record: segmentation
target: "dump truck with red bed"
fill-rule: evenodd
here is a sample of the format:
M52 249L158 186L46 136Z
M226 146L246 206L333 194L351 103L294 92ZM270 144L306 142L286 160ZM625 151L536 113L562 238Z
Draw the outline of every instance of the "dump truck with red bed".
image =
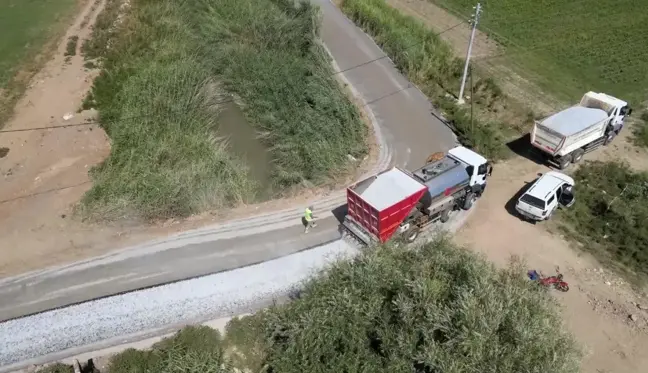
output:
M468 210L482 194L486 186L486 180L492 171L492 166L484 157L473 151L459 145L416 170L411 172L395 167L361 181L347 188L347 196L348 212L342 225L364 244L383 243L398 235L404 235L408 242L414 241L422 229L436 221L447 222L452 211L460 209Z

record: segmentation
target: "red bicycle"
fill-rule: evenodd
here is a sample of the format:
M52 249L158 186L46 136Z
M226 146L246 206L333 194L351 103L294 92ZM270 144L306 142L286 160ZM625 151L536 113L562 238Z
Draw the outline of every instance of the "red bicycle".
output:
M560 272L556 276L543 277L541 273L539 273L535 270L528 271L528 274L530 279L537 282L542 285L548 287L552 287L559 291L566 292L570 289L568 283L563 280L563 276Z

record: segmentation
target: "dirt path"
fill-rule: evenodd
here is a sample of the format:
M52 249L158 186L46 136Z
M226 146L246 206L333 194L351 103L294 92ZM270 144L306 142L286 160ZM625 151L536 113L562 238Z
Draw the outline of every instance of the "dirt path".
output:
M131 235L125 234L134 230L128 226L98 226L71 219L72 209L91 185L88 175L89 169L103 160L110 152L109 139L101 128L95 125L76 125L95 119L96 111L77 112L99 70L85 68L81 50L84 41L90 37L93 24L105 5L105 0L94 0L87 2L61 40L54 56L33 79L24 96L17 104L14 116L0 132L0 147L10 148L8 153L0 159L0 236L2 240L0 247L0 277L11 275L100 254L117 246L151 237L157 232L136 231ZM79 36L74 56L65 56L68 40L71 36ZM73 125L69 127L43 130L36 128Z

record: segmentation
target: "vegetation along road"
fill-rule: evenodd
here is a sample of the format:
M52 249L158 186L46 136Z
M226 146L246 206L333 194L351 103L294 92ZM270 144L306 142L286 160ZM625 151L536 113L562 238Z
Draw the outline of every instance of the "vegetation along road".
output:
M345 200L342 192L336 192L314 203L315 211L321 218L318 228L304 237L300 221L301 209L280 209L274 212L188 232L78 263L8 278L1 281L0 293L3 299L10 300L0 306L0 316L2 320L90 299L158 284L231 269L275 258L338 239L338 221L332 210L342 206ZM431 106L427 98L395 69L389 60L384 58L373 63L362 65L385 55L374 42L348 20L332 3L323 0L318 3L322 11L321 38L335 60L336 67L361 98L374 117L377 137L382 144L381 153L374 168L379 171L389 164L410 168L420 166L431 152L447 150L455 144L455 138L448 127L431 114ZM26 285L31 291L22 291Z

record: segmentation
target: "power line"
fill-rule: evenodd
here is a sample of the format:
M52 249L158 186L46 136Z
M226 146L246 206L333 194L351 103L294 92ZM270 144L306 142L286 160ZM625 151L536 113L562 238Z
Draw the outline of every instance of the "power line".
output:
M18 129L0 130L0 133L10 133L43 130L67 128L85 126L90 126L105 123L98 120L93 120L80 123L75 123L43 127L39 127ZM357 65L352 66L332 73L329 75L330 77L362 67L390 57L386 54L380 57L369 60ZM147 117L150 115L142 115L138 116L130 117L108 122L109 124L119 123L133 119ZM465 23L465 20L458 23L439 32L435 33L435 36L439 36ZM403 48L399 52L405 51L419 45L423 44L428 40L426 39ZM233 102L236 100L232 98L222 101L214 102L214 104L221 104ZM409 88L412 88L410 87L398 90L396 93ZM385 98L395 94L393 93L382 98ZM374 103L379 100L374 100L369 103Z
M62 125L43 127L26 128L22 129L4 130L0 130L0 133L6 133L21 132L41 130L53 129L73 127L84 126L88 126L93 125L99 123L97 122L85 122L83 123L77 123Z
M16 197L2 200L0 200L0 204L2 204L22 199L24 199L40 195L59 191L73 188L84 185L92 182L90 181L87 181L83 182L72 185L62 187L54 188L39 192L36 192L29 194Z

